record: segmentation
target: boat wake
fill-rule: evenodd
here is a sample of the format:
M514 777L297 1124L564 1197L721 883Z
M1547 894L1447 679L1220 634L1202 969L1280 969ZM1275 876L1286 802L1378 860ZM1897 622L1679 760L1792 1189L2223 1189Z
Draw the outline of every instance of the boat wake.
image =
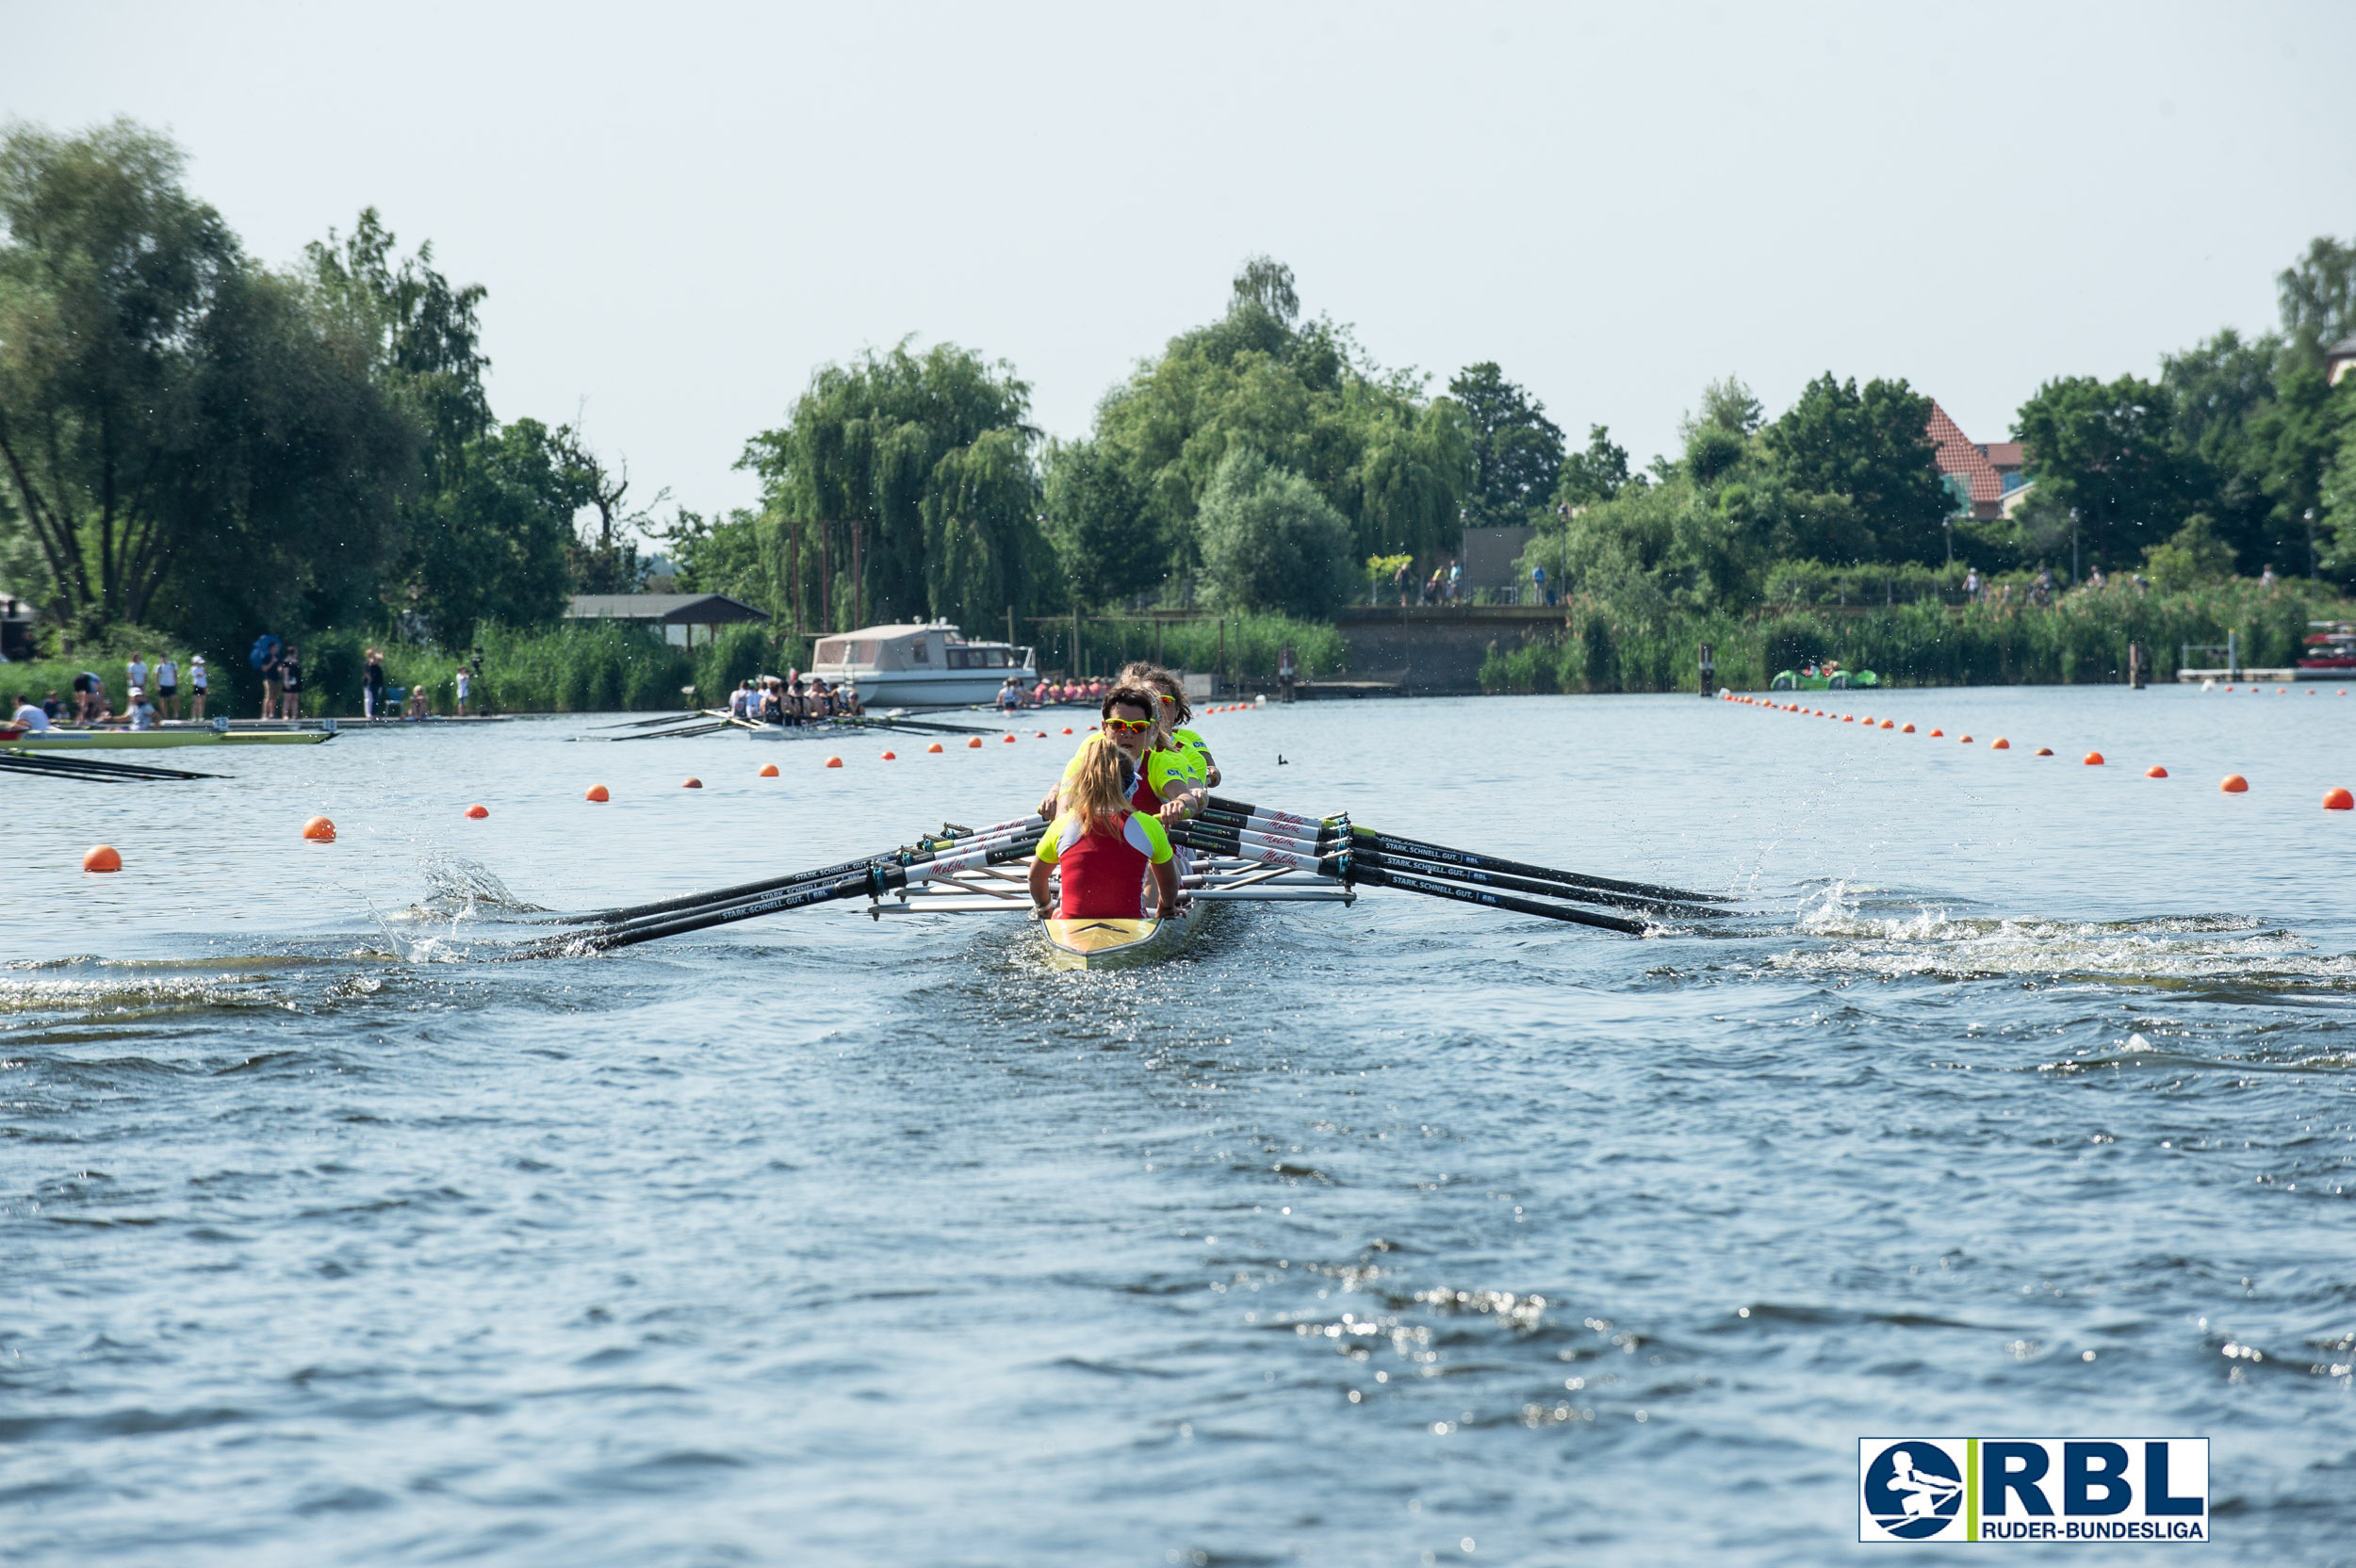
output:
M2356 956L2324 954L2298 933L2240 914L2203 914L2086 923L2038 917L1957 914L1949 907L1834 883L1804 902L1796 929L1818 942L1777 955L1768 961L1776 969L1811 973L1948 979L2023 978L2086 981L2169 988L2235 988L2356 993Z

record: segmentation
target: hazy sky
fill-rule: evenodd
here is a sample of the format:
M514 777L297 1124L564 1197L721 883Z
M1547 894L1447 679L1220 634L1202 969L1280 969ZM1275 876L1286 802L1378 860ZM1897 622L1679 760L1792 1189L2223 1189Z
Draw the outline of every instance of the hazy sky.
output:
M2053 374L2153 372L2159 356L2228 324L2259 331L2275 319L2273 277L2317 234L2356 235L2356 4L1371 6L399 5L83 5L0 0L5 111L65 130L123 113L173 133L191 156L189 179L263 258L281 263L368 204L460 282L481 282L496 411L584 423L597 445L699 510L750 501L755 486L729 467L750 433L777 423L815 367L915 333L1012 361L1050 433L1082 434L1100 394L1174 333L1219 314L1237 262L1264 251L1295 268L1305 309L1349 322L1379 361L1435 373L1495 358L1579 441L1602 421L1642 460L1665 447L1705 380L1738 373L1775 413L1815 373L1906 376L1980 440L2003 439L2018 404Z

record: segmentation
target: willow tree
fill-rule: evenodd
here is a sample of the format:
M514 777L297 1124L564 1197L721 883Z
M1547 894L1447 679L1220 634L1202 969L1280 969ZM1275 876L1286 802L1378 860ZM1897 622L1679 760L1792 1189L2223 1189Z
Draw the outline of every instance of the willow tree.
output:
M820 368L783 425L749 441L741 464L761 475L789 615L796 630L810 623L814 587L816 626L944 616L979 629L1010 611L1020 614L1044 596L1053 564L1039 528L1040 488L1032 452L1039 434L1028 422L1030 388L1006 365L946 342L916 354L907 339L887 351Z

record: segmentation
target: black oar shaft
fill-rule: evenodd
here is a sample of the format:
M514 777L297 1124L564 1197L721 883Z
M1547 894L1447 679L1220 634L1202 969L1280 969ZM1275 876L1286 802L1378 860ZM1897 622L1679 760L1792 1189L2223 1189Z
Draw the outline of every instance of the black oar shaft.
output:
M1443 846L1389 834L1353 824L1350 829L1352 843L1368 846L1382 853L1511 874L1542 877L1574 886L1669 901L1721 904L1734 902L1724 897L1664 886L1600 877Z
M1348 881L1396 889L1514 912L1612 930L1634 936L1643 936L1648 927L1641 922L1554 905L1546 905L1479 888L1466 887L1380 868L1360 866L1353 861L1347 871Z
M580 923L616 923L694 907L729 904L779 890L850 874L878 863L918 864L957 848L956 839L978 836L966 833L947 841L923 840L915 846L905 846L820 868L776 876L725 888L683 894L633 906L610 908L576 918ZM1010 825L998 828L982 830L983 835L1019 830Z
M1547 878L1528 877L1386 853L1354 845L1350 853L1351 866L1386 869L1580 903L1643 910L1651 913L1691 918L1706 918L1726 914L1724 908L1647 898L1590 889ZM1215 826L1206 831L1198 826L1186 832L1186 841L1192 847L1252 857L1255 846L1245 843L1236 832ZM1316 857L1331 853L1323 838L1313 847L1306 840L1289 843L1275 836L1265 836L1270 844L1290 854Z

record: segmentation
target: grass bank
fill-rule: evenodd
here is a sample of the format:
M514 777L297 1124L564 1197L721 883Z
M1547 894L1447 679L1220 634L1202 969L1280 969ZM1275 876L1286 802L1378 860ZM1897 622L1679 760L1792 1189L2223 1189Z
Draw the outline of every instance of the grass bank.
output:
M2174 593L2141 592L2125 585L2070 592L2049 608L1978 603L1955 606L1934 600L1861 608L1767 607L1749 614L1632 614L1601 601L1576 601L1567 635L1557 643L1493 649L1481 671L1482 690L1493 693L1686 691L1694 688L1699 644L1712 645L1720 684L1739 690L1763 690L1775 673L1830 656L1853 670L1873 670L1885 685L2068 684L2124 681L2128 644L2140 641L2151 649L2154 680L2172 680L2184 644L2223 645L2233 630L2244 666L2284 667L2295 662L2310 619L2356 618L2356 608L2321 586L2288 581L2263 588L2250 580ZM2193 650L2194 667L2223 663L2223 656Z

